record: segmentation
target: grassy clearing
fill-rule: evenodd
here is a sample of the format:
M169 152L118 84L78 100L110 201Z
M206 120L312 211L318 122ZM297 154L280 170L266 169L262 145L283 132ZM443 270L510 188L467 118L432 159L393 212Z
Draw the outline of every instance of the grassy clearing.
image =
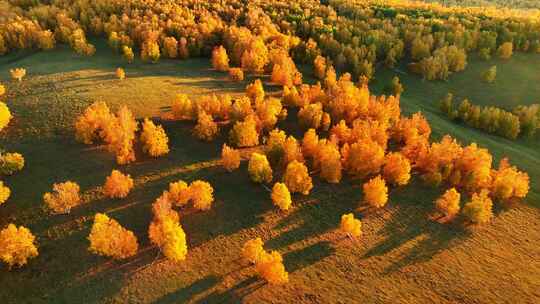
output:
M105 49L100 47L95 57L81 58L64 49L20 57L6 57L0 60L0 80L7 82L9 67L26 66L30 75L20 84L8 82L8 105L16 117L0 140L3 147L23 153L26 159L24 171L4 180L12 190L12 198L0 208L0 228L11 221L27 226L38 236L40 256L21 269L10 271L0 265L0 303L238 303L334 303L338 302L465 303L533 302L540 298L535 286L540 285L539 206L540 155L537 142L521 140L514 142L452 123L438 113L437 101L452 87L478 103L487 102L505 89L497 89L481 100L473 96L483 63L471 64L466 72L453 76L449 82L421 82L416 76L400 75L406 88L402 101L403 112L423 111L430 121L436 138L448 132L466 143L473 141L489 148L497 159L505 155L531 175L531 192L527 203L508 211L497 210L499 214L490 225L465 229L457 225L444 226L427 220L434 199L442 190L426 188L416 183L401 189L392 189L389 207L378 211L356 210L362 195L358 181L344 181L339 186L316 182L314 190L308 197L295 196L292 210L285 214L272 207L268 191L249 182L245 161L238 172L226 173L216 161L225 136L210 144L198 142L190 134L190 124L170 121L164 125L171 142L171 154L161 159L138 158L137 162L119 169L134 176L136 189L124 200L105 199L98 189L115 166L113 157L100 146L85 146L75 142L71 128L74 117L94 100L103 99L114 108L125 103L140 117L157 115L167 107L175 93L186 93L193 96L218 92L242 93L245 83L235 84L224 80L224 75L209 70L209 60L163 61L155 65L137 63L127 66ZM171 181L205 178L214 185L216 202L209 212L181 211L181 221L188 238L189 253L186 262L178 265L156 257L157 251L151 247L145 231L151 219L151 203ZM142 248L135 258L117 262L89 254L87 237L95 212L106 212L138 236ZM269 287L256 277L253 269L239 260L242 242L257 236L262 237L268 249L279 250L290 273L290 285ZM41 196L56 182L70 179L78 182L84 191L84 204L67 215L49 216L44 209ZM360 240L347 240L335 230L342 213L355 212L363 221L364 234ZM382 71L372 90L378 92L393 73ZM128 78L121 82L114 77L114 68L124 66ZM512 84L504 82L501 64L496 88ZM528 90L530 100L540 95Z

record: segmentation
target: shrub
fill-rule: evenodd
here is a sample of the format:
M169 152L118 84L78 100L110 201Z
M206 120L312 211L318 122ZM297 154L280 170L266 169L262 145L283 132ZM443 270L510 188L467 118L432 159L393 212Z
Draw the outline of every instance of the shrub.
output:
M0 231L0 259L10 267L16 266L21 267L27 263L28 259L33 258L38 256L38 250L35 243L35 236L30 231L30 230L22 226L18 228L13 224L9 224L7 227Z
M270 183L272 180L272 168L271 168L267 158L265 155L257 153L252 153L248 165L248 170L250 177L254 182L259 183Z
M169 197L176 205L181 206L187 204L191 198L191 192L189 187L187 183L181 180L169 184Z
M229 68L229 59L226 51L224 47L222 46L218 46L220 47L215 47L212 52L212 64L213 68L219 71L226 72Z
M227 171L231 172L239 168L240 164L240 151L234 149L230 147L225 144L223 144L221 155L221 162L223 166Z
M53 184L53 193L45 193L43 197L44 201L47 205L54 213L59 214L65 214L69 213L72 208L78 205L81 201L79 193L80 188L75 182L67 181L63 183Z
M0 131L4 129L9 123L12 117L10 110L4 102L0 102ZM1 97L1 93L0 95Z
M25 163L24 158L21 154L17 153L3 153L1 154L0 155L0 173L4 175L11 175L18 171L22 170L22 167L23 169Z
M244 79L244 73L242 69L240 68L229 68L228 72L229 78L233 81L237 82L245 80Z
M264 253L263 244L263 242L261 238L254 238L256 239L252 239L245 242L242 249L242 256L251 263L255 264L262 253Z
M385 206L388 200L388 190L384 179L379 175L363 184L364 200L368 204L373 207L378 208Z
M4 185L3 181L0 181L0 205L1 205L6 202L8 198L9 198L11 193L10 189L6 186Z
M149 119L145 118L142 128L142 132L140 136L141 142L143 146L142 151L154 157L158 157L167 154L169 151L168 142L168 138L166 133L161 125L156 125Z
M353 213L348 213L350 214L346 214L342 215L340 229L345 233L354 237L359 237L362 233L361 229L362 225L361 221L357 219L355 219Z
M288 282L288 275L283 264L283 260L281 255L277 251L273 251L270 253L262 252L256 262L256 268L259 275L271 284L284 284Z
M211 115L207 114L207 113L203 111L199 112L197 125L194 127L193 132L194 135L201 140L208 141L212 141L218 134L218 125L214 121Z
M214 199L213 194L213 189L209 182L198 180L191 183L189 187L190 197L192 199L194 207L199 210L209 210Z
M23 68L17 68L13 69L10 69L10 72L12 79L16 80L20 82L24 78L26 74L26 70Z
M436 209L442 214L447 217L452 217L459 213L460 207L460 200L461 194L454 188L450 188L452 189L447 190L444 194L435 201Z
M107 197L114 198L125 198L134 186L133 180L129 175L125 175L121 173L121 172L117 170L112 170L111 175L106 178L104 189L104 193Z
M89 250L95 254L111 257L115 259L124 259L135 255L138 249L138 244L136 236L131 231L124 229L116 220L109 218L106 214L98 213L95 216L93 225L88 239L90 242Z
M394 152L386 155L385 159L385 163L383 169L383 175L385 179L388 183L401 186L405 185L409 182L411 175L410 176L411 166L409 160L400 153L398 152Z
M235 123L229 134L230 142L238 147L250 147L255 146L259 144L259 133L257 132L256 121L253 116L249 116L243 121L239 121Z
M489 195L489 191L485 189L480 191L480 193L474 193L472 196L471 201L465 204L462 210L463 215L469 220L474 223L485 223L490 221L493 216L492 211L492 202L488 195Z
M283 180L290 192L295 193L301 193L305 195L308 195L313 186L311 177L309 175L307 167L302 163L295 160L287 165Z
M284 183L280 183L278 182L276 183L275 183L272 189L271 197L274 204L282 210L287 211L290 207L292 203L290 193L287 187Z
M164 195L159 198L153 203L152 208L154 216L148 231L150 241L160 248L161 252L169 259L176 262L184 260L187 254L187 245L185 232L179 222L179 217L176 211L172 210L168 195Z
M173 115L175 119L182 119L191 120L195 118L194 106L192 102L186 94L177 94L171 105Z
M117 68L115 73L118 79L120 80L124 80L125 78L125 73L124 69L119 67L120 68Z

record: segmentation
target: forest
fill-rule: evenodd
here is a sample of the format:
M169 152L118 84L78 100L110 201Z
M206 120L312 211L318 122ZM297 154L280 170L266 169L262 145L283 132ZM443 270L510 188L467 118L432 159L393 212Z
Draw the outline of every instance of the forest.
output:
M540 179L540 90L537 69L540 65L540 12L534 1L467 1L327 0L323 1L169 0L0 0L0 278L2 303L286 303L432 303L473 303L536 302L539 267Z

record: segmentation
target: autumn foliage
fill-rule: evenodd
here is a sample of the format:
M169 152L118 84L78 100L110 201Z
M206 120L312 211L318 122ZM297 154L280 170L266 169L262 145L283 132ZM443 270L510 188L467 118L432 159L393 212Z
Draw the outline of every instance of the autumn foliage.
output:
M309 174L306 166L302 163L295 160L287 164L286 170L283 177L283 181L291 193L301 193L307 196L313 187L312 180Z
M12 117L11 113L9 109L5 103L0 101L0 131L6 127L9 123Z
M90 243L89 249L92 253L110 257L117 259L124 259L135 255L138 249L138 244L136 236L130 231L125 229L116 221L110 218L105 214L101 213L97 213L94 218L94 222L88 239Z
M284 284L288 282L288 273L285 269L282 256L277 251L267 252L263 251L259 256L256 262L256 268L259 275L271 284L277 285Z
M76 183L69 181L64 182L53 185L53 192L44 194L43 199L47 206L55 213L60 214L64 214L69 213L72 208L78 205L81 201L79 191L80 193L80 187Z
M438 198L435 202L436 209L445 217L452 217L459 213L460 207L460 199L461 195L455 188L451 188L445 192L442 196Z
M263 246L263 242L261 238L254 238L256 239L252 239L245 242L242 249L242 255L245 259L251 263L255 264L259 258L259 257L264 251Z
M5 175L11 175L18 171L22 170L24 166L25 163L24 158L21 154L17 153L13 153L7 152L9 153L1 153L0 156L0 174Z
M272 202L283 211L287 211L290 207L292 203L290 193L287 187L284 183L278 183L275 183L272 189L271 198L272 198Z
M0 205L1 205L7 201L11 194L11 191L6 185L5 186L3 181L0 181Z
M270 183L272 180L272 169L268 160L266 156L262 154L256 153L252 153L248 165L248 170L251 180L257 183Z
M107 177L104 186L104 193L107 197L114 198L125 198L133 187L134 185L133 180L129 175L125 175L121 173L121 172L117 170L113 170L110 176Z
M362 232L361 228L363 223L359 220L354 218L354 214L350 213L342 215L341 220L340 229L345 233L350 236L357 237L361 236Z
M162 126L158 125L157 126L149 119L145 118L142 127L142 131L140 137L141 142L143 146L142 148L144 152L154 157L158 157L167 154L169 151L168 142L168 138Z
M222 148L221 157L221 162L223 166L227 171L231 172L234 170L238 169L240 165L240 151L239 151L224 144Z
M401 186L405 185L409 182L411 175L410 176L411 167L410 163L408 159L398 152L386 154L383 170L383 175L385 179L388 183Z
M486 223L490 221L493 216L492 209L492 201L487 190L483 189L478 193L474 193L470 201L465 204L462 210L463 215L470 221L474 223Z
M192 200L194 208L200 210L209 210L213 201L214 201L213 192L214 191L210 183L201 180L197 180L190 183L189 189L190 199Z
M25 265L29 259L33 258L38 256L38 250L35 243L35 237L28 228L21 226L17 228L14 224L9 224L7 227L0 231L0 259L10 267L17 266L19 267Z
M160 248L161 252L169 259L176 262L185 260L187 253L187 244L185 232L180 224L178 213L171 208L170 198L167 194L159 197L152 205L152 211L154 216L148 231L150 241Z
M228 71L229 67L229 59L226 51L224 47L222 46L218 46L220 47L215 47L212 52L212 64L213 68L219 71L225 72Z
M388 191L385 180L379 175L374 178L370 179L369 181L363 184L364 201L371 206L376 208L380 208L385 206L388 200Z

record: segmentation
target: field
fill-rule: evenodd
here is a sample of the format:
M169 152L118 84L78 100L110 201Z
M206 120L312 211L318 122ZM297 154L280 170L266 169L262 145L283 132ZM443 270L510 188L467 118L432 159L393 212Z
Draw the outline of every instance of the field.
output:
M400 69L379 71L369 88L380 95L385 84L397 73L406 88L400 103L405 114L422 111L431 124L434 140L448 133L465 143L475 142L489 149L497 160L508 155L514 164L527 171L531 179L531 188L525 202L509 210L495 209L496 216L489 225L465 227L459 224L443 225L428 219L440 190L424 186L417 178L407 187L391 190L388 207L375 211L359 208L362 192L360 182L347 180L337 185L315 181L315 188L309 196L294 196L293 209L285 214L273 207L266 189L249 182L245 160L239 170L229 174L219 165L219 153L227 133L212 143L199 142L191 134L191 122L163 122L170 141L171 153L157 160L142 156L134 163L121 168L135 178L135 190L124 200L105 199L98 188L116 165L113 156L102 146L84 146L74 140L72 119L95 100L104 100L114 109L126 103L138 118L157 117L167 109L176 93L194 96L216 93L242 94L250 78L242 83L233 83L212 69L207 58L178 61L161 60L158 64L135 63L125 67L127 78L119 82L113 71L124 63L99 41L96 56L80 57L64 46L49 52L13 54L0 58L0 80L8 85L8 105L15 117L0 141L5 150L22 152L26 161L24 171L5 179L13 193L8 204L0 208L0 227L14 221L31 229L38 237L40 255L23 268L10 271L0 265L0 303L292 303L537 303L540 299L540 250L540 142L536 139L511 141L449 121L438 109L438 101L449 91L483 105L496 105L510 108L517 104L536 104L540 95L539 76L535 68L540 65L540 56L517 54L510 60L482 62L471 58L466 71L452 75L448 81L427 82ZM151 219L151 204L170 183L179 179L191 181L200 177L214 184L216 201L210 211L198 212L188 210L181 212L181 221L188 238L189 253L186 262L177 264L164 259L150 243L146 232ZM138 236L141 248L135 257L120 262L93 255L88 251L87 238L95 212L106 212ZM244 241L258 236L262 237L266 248L281 252L291 281L284 286L270 286L256 276L254 269L239 258ZM83 191L84 204L67 215L50 216L43 205L42 196L53 183L66 180L77 181ZM337 231L341 214L355 212L363 221L363 236L350 240ZM22 83L8 82L8 69L20 66L28 67L28 77ZM494 63L499 68L497 81L490 85L480 82L479 74ZM277 88L265 83L265 89L279 93ZM302 69L309 82L310 67Z

